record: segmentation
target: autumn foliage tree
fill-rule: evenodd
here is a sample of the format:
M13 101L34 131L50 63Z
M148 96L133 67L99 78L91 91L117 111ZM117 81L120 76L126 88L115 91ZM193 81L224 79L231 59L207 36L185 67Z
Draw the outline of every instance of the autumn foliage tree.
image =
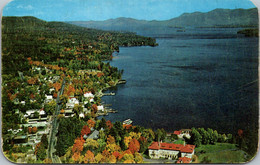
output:
M61 84L58 82L57 82L53 84L53 86L57 92L61 89Z
M83 159L84 163L94 163L95 158L93 152L92 153L89 149L86 153L84 158Z
M87 122L88 126L91 128L95 127L95 121L91 119L90 118Z
M112 122L109 120L106 121L107 128L111 129L113 126Z
M140 143L138 141L138 139L137 141L134 137L134 140L133 138L129 145L129 149L132 153L133 155L136 151L137 153L140 149Z
M84 125L81 131L81 135L83 138L84 135L88 135L90 132L91 134L91 132L90 128L86 125Z
M72 149L72 153L79 152L83 151L84 140L82 138L79 138L75 139Z

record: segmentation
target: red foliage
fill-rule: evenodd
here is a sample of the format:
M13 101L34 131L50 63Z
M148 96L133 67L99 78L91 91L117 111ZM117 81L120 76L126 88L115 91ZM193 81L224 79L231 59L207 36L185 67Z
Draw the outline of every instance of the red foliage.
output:
M140 144L134 137L131 142L129 144L129 149L133 155L135 152L138 152L140 148Z
M55 92L54 94L53 92L53 97L56 98L57 98L58 94Z
M93 112L96 113L98 109L96 104L93 104L91 108L92 108Z
M119 157L121 154L117 151L115 151L114 153L113 151L113 155L117 158L119 158Z
M102 77L104 74L105 73L97 73L97 77Z
M127 129L127 130L131 128L133 126L130 124L123 124L123 128Z
M243 130L241 129L238 130L238 135L241 137L243 133Z
M106 123L107 126L110 130L113 126L113 125L111 121L109 120L107 120Z
M91 132L90 128L86 125L84 125L81 131L81 135L82 137L86 134L87 135Z

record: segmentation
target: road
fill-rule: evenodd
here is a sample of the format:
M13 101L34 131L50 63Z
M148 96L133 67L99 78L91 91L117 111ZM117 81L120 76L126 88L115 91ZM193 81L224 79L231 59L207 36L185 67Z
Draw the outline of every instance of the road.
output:
M65 84L65 77L63 80L61 89L59 93L58 94L56 101L56 109L53 116L52 125L50 131L49 144L48 148L47 153L48 158L52 160L52 163L62 163L59 158L58 156L54 155L56 143L57 137L56 139L56 135L58 131L58 127L57 118L60 112L61 107L60 100L60 95L62 95L64 90Z

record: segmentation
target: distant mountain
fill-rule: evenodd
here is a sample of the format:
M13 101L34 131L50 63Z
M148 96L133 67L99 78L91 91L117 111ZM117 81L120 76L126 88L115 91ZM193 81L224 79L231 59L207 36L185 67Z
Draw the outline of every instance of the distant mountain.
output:
M199 12L189 13L185 13L178 17L169 20L163 21L155 21L157 20L150 21L142 20L138 20L131 18L126 18L122 17L114 19L111 19L103 21L77 21L67 22L69 23L86 27L99 29L106 30L134 31L139 29L154 28L177 27L185 27L189 26L198 27L252 27L258 27L258 11L256 7L251 9L216 9L212 11L205 13Z

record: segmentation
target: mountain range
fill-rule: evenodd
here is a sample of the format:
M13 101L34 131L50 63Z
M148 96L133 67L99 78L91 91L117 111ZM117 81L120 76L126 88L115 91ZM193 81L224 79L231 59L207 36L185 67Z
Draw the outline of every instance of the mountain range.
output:
M154 28L163 28L168 27L172 28L189 27L258 27L258 12L257 8L252 8L250 9L216 9L209 12L204 13L200 12L188 13L184 13L178 17L167 20L161 21L154 20L150 21L144 20L139 20L131 18L120 17L120 18L106 20L104 21L76 21L66 22L73 24L90 28L93 28L105 30L110 30L131 31L135 31L139 29Z

